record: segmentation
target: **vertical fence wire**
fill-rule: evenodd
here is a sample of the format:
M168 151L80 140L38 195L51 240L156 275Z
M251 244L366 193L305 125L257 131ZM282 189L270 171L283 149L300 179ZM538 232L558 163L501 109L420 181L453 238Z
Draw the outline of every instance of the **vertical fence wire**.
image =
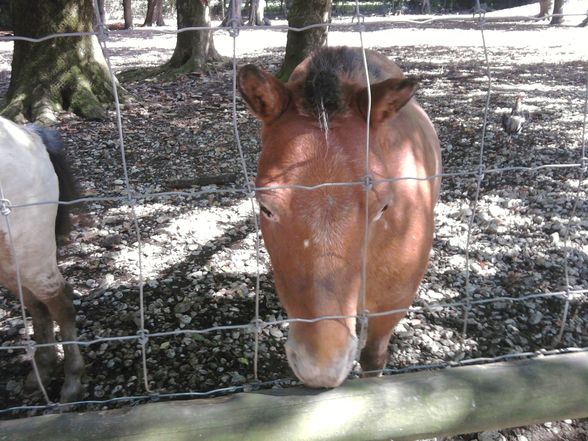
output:
M358 339L358 347L357 356L359 357L362 349L366 346L367 340L369 321L367 315L369 312L366 305L367 285L368 281L367 272L368 261L370 225L369 212L369 195L373 185L373 178L369 167L370 147L370 130L372 107L372 99L369 69L363 35L365 17L361 14L358 0L355 1L355 12L354 19L357 19L356 31L359 37L364 72L366 81L367 103L364 158L364 174L363 178L364 194L364 235L361 256L361 281L358 306L357 320L359 321L360 333Z
M141 347L144 387L151 394L147 366L147 351L148 333L145 326L141 231L136 210L137 200L145 196L137 195L130 183L127 166L123 127L116 78L112 67L107 45L107 31L101 20L96 0L93 1L98 29L96 35L107 64L112 86L121 158L127 195L124 199L129 207L137 241L139 284L140 324L137 338L132 336L103 338L89 342L73 342L80 345L88 345L100 341L128 340L136 338ZM235 21L235 7L233 3L233 19L229 21L229 32L233 40L232 71L232 115L233 129L245 184L246 195L250 199L255 230L256 266L254 336L254 379L258 380L259 339L261 330L265 326L284 323L311 322L336 318L350 318L346 316L326 316L311 320L293 318L264 324L259 318L260 286L260 230L253 196L257 188L252 188L238 126L236 93L237 85L237 39L240 29L246 28ZM331 185L362 185L365 193L364 238L361 260L361 282L358 313L354 316L360 325L359 348L364 344L367 334L367 318L420 309L416 307L407 309L372 313L366 310L367 263L369 230L370 225L367 198L374 183L369 171L371 102L369 71L363 37L364 27L364 17L360 13L358 0L355 1L356 30L359 36L367 85L368 111L366 120L365 173L363 181L358 183L340 183ZM472 174L476 180L476 191L471 203L472 208L468 223L465 254L465 301L442 305L448 307L464 306L464 319L462 337L465 342L467 334L468 315L472 306L499 300L490 298L484 301L472 300L471 293L474 289L470 280L470 267L472 235L484 174L491 172L503 172L517 167L505 167L495 170L485 170L484 150L492 84L491 70L484 31L486 21L482 11L478 18L484 54L487 79L486 99L480 144L478 170ZM509 299L523 301L527 299L555 297L566 298L558 339L562 338L572 297L586 294L588 290L570 287L569 264L571 250L570 241L571 226L581 200L581 191L588 164L586 156L586 116L588 112L588 74L584 102L581 156L579 164L553 164L553 166L579 167L579 180L568 222L564 242L565 257L564 264L565 292L545 293ZM25 349L31 358L34 371L47 404L51 403L40 377L34 354L37 346L31 338L27 326L22 283L8 219L10 212L10 203L5 198L0 184L0 212L5 215L12 255L15 257L18 291L25 330L26 345L11 347ZM201 333L227 329L252 329L250 325L221 326L200 330L181 330L148 334L152 336L170 336L191 333ZM395 182L406 178L382 180L384 182ZM209 27L193 29L212 31ZM452 174L467 176L470 172ZM54 37L49 36L34 41L39 41ZM219 392L225 389L219 389L205 394ZM56 203L49 200L38 203ZM183 394L175 393L168 396L179 396ZM22 406L23 410L35 406ZM103 200L114 200L117 198L103 198ZM186 395L198 396L198 392ZM304 29L287 28L298 31Z
M251 212L255 230L255 256L256 262L255 287L254 324L253 322L254 342L254 348L253 371L254 379L258 381L259 348L261 327L260 312L260 268L261 264L260 259L260 230L256 207L254 202L255 192L254 188L252 188L244 151L241 140L237 117L237 39L239 35L239 29L240 23L236 22L236 2L232 2L232 16L229 33L232 39L232 124L242 172L245 184L246 197L250 199L251 205Z
M485 26L485 16L484 12L479 12L478 20L478 24L480 31L485 63L485 70L487 78L487 86L483 116L483 122L481 130L480 148L478 158L478 172L476 178L476 187L474 196L471 205L471 211L467 229L465 259L465 300L462 333L462 343L465 349L465 343L467 336L468 323L470 311L472 306L471 301L472 293L474 289L471 284L471 271L470 267L472 232L478 206L481 189L481 185L484 178L485 167L484 158L486 133L492 88L492 78L487 46L484 30Z
M27 355L30 359L34 374L44 399L47 404L52 404L42 380L37 362L35 357L36 351L35 343L31 337L27 322L27 318L25 306L23 286L20 265L11 226L10 217L11 211L8 199L6 199L2 183L0 181L0 215L4 216L8 239L9 249L14 265L17 293L20 305L20 310L23 323L24 334L26 343L26 351Z
M578 170L578 184L573 199L572 208L570 212L564 235L563 245L564 249L564 278L565 300L561 318L559 331L552 343L552 347L559 345L563 336L568 318L570 305L573 295L571 292L573 288L570 283L569 264L571 250L570 237L570 230L572 229L574 220L581 197L581 193L588 167L588 159L586 156L586 132L588 108L588 70L585 74L585 87L582 131L581 136L580 166Z
M93 0L96 21L98 25L98 29L97 36L100 42L102 53L106 61L111 83L113 98L115 107L116 123L125 186L127 194L127 203L129 207L134 228L137 245L138 282L139 296L139 302L140 324L138 333L139 337L138 341L141 347L141 352L144 388L147 392L151 392L148 376L147 357L147 348L148 338L145 326L144 278L143 274L142 253L142 243L141 232L136 211L136 200L134 188L131 186L128 171L120 102L118 92L118 83L112 67L106 41L107 39L107 29L102 20L97 0Z

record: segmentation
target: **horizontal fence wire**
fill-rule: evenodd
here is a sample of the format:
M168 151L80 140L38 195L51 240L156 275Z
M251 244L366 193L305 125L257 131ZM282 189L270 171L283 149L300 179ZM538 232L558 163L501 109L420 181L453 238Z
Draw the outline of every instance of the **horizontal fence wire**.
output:
M256 193L260 192L284 189L293 189L310 191L332 187L346 187L365 186L364 180L342 182L329 182L313 185L289 184L291 185L253 186L245 188L220 187L189 191L147 192L133 192L132 198L137 201L156 199L168 199L174 197L196 198L211 194L241 194L255 201ZM49 200L20 204L13 204L7 199L0 200L1 206L11 210L39 205L74 205L86 202L124 202L129 200L128 196L113 195L107 196L80 197L69 201ZM542 170L554 169L585 168L588 157L582 156L583 161L578 163L546 164L535 166L509 166L498 168L483 168L484 175L493 174L501 174L509 172L524 172L532 174ZM464 177L477 178L480 173L479 169L475 171L446 172L424 177L407 176L390 178L376 178L371 181L372 185L405 181L419 181L432 180L440 178L449 178Z
M480 21L479 14L474 15L470 16L463 15L457 16L439 16L423 19L410 19L399 17L390 17L385 20L362 20L365 24L371 27L382 26L391 27L395 24L407 24L419 26L442 22L453 22L476 23ZM175 30L155 27L148 29L155 34L177 34L194 31L226 32L231 33L236 29L240 30L253 30L260 31L260 27L253 25L240 25L232 21L230 26L190 26ZM13 35L9 36L0 36L0 41L11 41L18 40L36 43L57 38L91 36L99 36L99 32L66 32L51 34L40 37L30 37ZM484 17L485 22L498 23L527 22L540 22L557 17L583 17L587 14L551 14L544 17L526 16ZM320 23L297 27L286 25L273 24L268 30L275 30L301 32L314 29L326 27L330 29L347 29L358 25L354 22L346 23L330 22L332 23ZM107 30L106 38L111 35L135 34L140 31L133 29L121 29L119 30Z
M555 292L530 294L519 297L498 296L490 299L479 299L466 302L434 303L429 303L424 306L413 306L406 308L400 308L379 312L365 312L366 318L380 317L402 313L415 313L433 311L438 311L442 309L490 304L500 302L512 303L525 302L532 300L549 299L557 298L563 301L572 296L582 297L588 294L588 289L571 290ZM253 333L258 329L264 329L279 325L297 323L315 323L326 320L337 320L357 318L359 315L325 315L313 319L293 318L266 321L258 319L246 324L234 325L221 325L198 329L185 329L170 331L145 333L149 338L166 337L182 335L204 334L222 331L242 330ZM47 347L57 345L73 345L88 346L104 342L138 340L142 338L138 331L137 335L101 337L90 340L62 341L55 343L35 343L35 347ZM29 344L0 346L0 350L29 349Z
M175 30L151 29L154 34L178 34L183 32L208 30L228 32L233 38L232 77L232 121L236 146L245 183L244 187L208 188L191 191L137 192L130 183L127 165L122 114L118 99L117 79L110 63L108 40L113 35L126 35L137 32L133 30L109 31L100 21L96 3L97 31L53 34L37 38L14 36L1 36L0 41L20 40L35 43L57 38L91 36L97 37L108 65L115 101L116 123L126 194L83 197L70 201L40 201L24 204L13 204L3 196L0 181L0 210L10 231L10 211L37 205L56 204L68 205L83 202L116 202L129 208L136 240L139 273L137 285L139 292L140 314L139 329L135 335L115 336L104 336L90 340L64 341L42 344L35 343L29 334L17 261L17 281L25 333L25 344L0 345L0 351L25 351L31 360L47 405L26 405L0 409L0 414L10 412L59 409L64 406L81 405L105 405L124 402L133 403L172 398L206 397L274 386L295 384L292 379L258 381L259 332L268 327L298 323L315 323L323 320L356 319L363 324L367 318L404 313L435 311L450 308L463 308L465 316L462 339L467 337L467 314L475 306L500 302L512 303L556 299L564 303L559 338L563 332L567 320L570 302L586 298L588 289L574 289L569 282L570 228L566 228L564 264L565 290L550 292L539 292L516 296L500 296L483 299L470 298L470 255L471 235L483 179L490 174L521 173L533 174L541 171L563 169L577 169L579 179L568 221L570 227L581 198L581 190L588 166L586 154L586 116L588 112L588 75L587 73L580 158L574 163L554 163L531 166L486 167L484 160L484 145L492 83L492 72L484 36L484 29L488 23L534 22L555 17L582 16L586 14L554 14L547 17L525 16L488 17L482 12L467 16L443 16L420 19L391 18L384 21L365 20L356 2L356 12L350 23L319 23L297 28L283 25L273 25L271 30L304 31L328 26L330 30L339 29L351 29L359 34L359 46L363 49L366 74L367 70L362 33L372 26L384 26L391 29L396 23L418 26L441 22L463 22L475 24L480 30L484 53L487 85L480 144L478 168L474 170L438 174L422 178L406 176L344 182L326 182L311 186L299 185L256 187L251 184L238 128L236 92L237 53L236 48L240 31L247 30L265 31L255 26L242 26L233 21L226 27L192 27ZM465 301L429 303L424 305L379 312L366 311L362 306L356 315L329 315L311 319L293 318L263 321L259 314L260 282L260 230L254 201L256 193L282 189L314 191L322 188L360 186L367 192L372 185L410 180L422 181L441 178L470 178L476 180L476 191L468 224L464 272L466 276ZM256 236L255 315L248 324L221 325L198 329L182 329L154 333L145 326L144 276L142 270L142 238L135 207L149 200L165 200L171 198L197 198L209 194L239 194L251 200L251 216ZM254 382L243 385L212 389L205 392L160 393L150 388L145 346L150 339L238 330L253 334L255 341ZM35 348L59 345L74 345L85 346L114 341L135 341L140 343L145 394L101 400L86 400L65 404L51 402L39 377L34 355ZM384 372L388 374L430 369L446 368L573 352L588 351L587 347L520 352L494 357L475 358L395 369L386 368ZM361 306L365 305L366 261L362 259L362 285ZM368 177L369 134L366 134L365 162ZM367 328L362 325L360 333L365 334ZM367 247L367 236L363 243Z

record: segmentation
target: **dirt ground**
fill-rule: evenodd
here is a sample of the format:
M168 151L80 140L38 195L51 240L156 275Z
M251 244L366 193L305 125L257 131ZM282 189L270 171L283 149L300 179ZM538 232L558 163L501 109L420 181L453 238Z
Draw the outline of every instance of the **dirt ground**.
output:
M254 318L255 273L260 272L260 318L267 323L287 318L276 298L267 253L261 248L259 266L255 257L256 232L253 226L251 202L236 191L245 185L232 126L232 64L229 58L206 72L164 81L153 79L122 84L129 93L121 109L130 184L140 193L184 192L162 197L142 198L135 210L141 234L146 326L151 333L249 323ZM526 295L561 291L564 286L565 235L569 234L568 281L574 290L588 290L588 208L585 179L579 182L578 168L545 168L530 172L504 171L484 175L470 243L472 300L497 299L472 308L463 338L464 313L461 307L426 308L427 306L465 301L465 261L467 229L476 188L474 177L445 178L437 214L437 229L431 265L414 306L423 307L410 313L396 331L391 343L390 374L399 369L545 350L587 347L588 304L585 293L573 296L563 325L563 299L553 296L516 301ZM484 33L492 81L483 159L487 169L579 163L581 156L588 55L585 29L575 28L571 19L564 27L548 28L545 23L486 23ZM383 24L381 17L367 18L363 44L387 55L421 83L417 98L436 126L442 145L445 173L477 171L488 82L481 32L475 24L464 22L437 22L427 25ZM117 200L87 202L77 213L70 243L61 249L61 266L77 295L78 325L81 341L136 334L139 308L138 292L137 238L130 209ZM151 338L147 345L147 368L151 388L159 393L208 392L231 386L238 390L252 381L253 337L247 329ZM108 120L90 123L64 112L58 126L68 148L84 196L120 196L126 194L114 112L110 111ZM140 346L134 341L110 341L91 344L83 352L87 365L86 401L144 395ZM106 46L116 72L161 64L170 58L176 34L138 28L133 34L112 32ZM270 28L240 31L235 51L238 65L254 62L275 73L283 56L286 33ZM588 424L584 421L561 421L525 428L450 438L454 440L577 441L588 439ZM258 379L281 388L297 383L288 367L283 349L288 324L278 323L262 329ZM19 351L0 351L0 410L23 404L44 404L40 397L22 394L22 381L30 366ZM237 123L250 180L254 174L259 148L256 123L237 99ZM18 344L22 339L22 321L15 299L0 291L0 344ZM523 92L527 122L510 145L500 126L500 116L511 108L518 93ZM0 96L6 91L10 73L11 43L0 42ZM360 45L359 34L352 27L330 30L329 45ZM215 32L215 45L226 58L233 55L233 39L224 31ZM60 376L49 387L50 396L57 399ZM26 412L16 411L0 417L23 416Z

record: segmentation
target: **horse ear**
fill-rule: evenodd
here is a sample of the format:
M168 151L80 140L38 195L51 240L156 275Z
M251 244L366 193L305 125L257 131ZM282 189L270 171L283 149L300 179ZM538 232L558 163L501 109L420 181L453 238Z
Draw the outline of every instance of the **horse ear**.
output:
M241 95L248 105L254 115L263 122L270 122L282 114L289 102L289 93L285 86L278 80L270 74L249 63L239 70L237 78L237 86Z
M392 117L411 99L415 92L418 85L416 80L411 78L391 78L370 86L372 100L371 107L370 125L376 126L385 120ZM357 92L357 101L361 113L366 117L368 112L368 97L367 87Z

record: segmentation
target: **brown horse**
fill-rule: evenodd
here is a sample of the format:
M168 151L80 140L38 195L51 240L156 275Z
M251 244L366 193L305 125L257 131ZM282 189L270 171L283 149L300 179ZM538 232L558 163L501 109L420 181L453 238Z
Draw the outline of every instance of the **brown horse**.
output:
M71 286L67 284L58 268L56 258L56 234L60 235L69 232L70 222L67 205L46 204L6 209L7 200L12 205L21 205L47 201L67 201L76 198L75 184L65 157L57 132L32 126L22 127L0 117L0 283L18 296L17 264L25 304L32 317L35 342L39 344L55 343L54 321L59 325L62 338L67 341L75 341L77 336ZM79 348L76 344L66 344L64 348L64 363L65 379L61 392L61 402L70 402L82 397L81 377L84 370L84 364ZM36 347L35 357L41 380L47 386L57 362L57 355L55 346ZM37 377L32 371L25 382L25 389L31 390L37 387ZM8 223L2 214L8 215Z
M372 313L410 307L427 266L434 232L434 208L439 192L441 167L439 141L431 121L413 97L417 82L405 78L398 66L374 51L367 51L371 97L368 180L365 167L366 124L368 113L368 92L362 54L359 49L341 47L320 49L297 66L286 85L253 65L244 66L238 73L238 85L242 96L261 123L262 150L258 166L256 196L260 206L262 235L271 258L278 295L290 318L312 319L329 315L356 316L363 307ZM291 368L308 387L336 387L348 376L357 351L356 322L354 317L291 323L286 351ZM364 371L382 371L388 357L388 343L394 328L405 313L394 313L369 318L366 344L361 353L360 362ZM329 185L310 190L290 187L297 184L304 186L344 182L359 184L349 186ZM362 275L362 258L367 259L366 269L365 304L361 305ZM363 251L367 211L368 216L367 255ZM364 183L373 182L367 193Z

